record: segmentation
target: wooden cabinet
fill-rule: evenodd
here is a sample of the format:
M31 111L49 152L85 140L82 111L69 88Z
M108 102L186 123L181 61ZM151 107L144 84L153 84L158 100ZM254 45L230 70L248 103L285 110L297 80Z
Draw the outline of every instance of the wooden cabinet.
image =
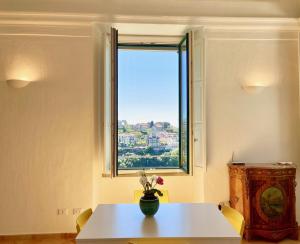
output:
M230 189L230 205L242 213L245 219L245 226L244 235L245 239L249 240L257 238L264 238L273 241L278 241L285 238L298 239L298 225L296 221L295 205L296 205L295 191L296 181L295 182L296 168L294 165L269 164L237 164L229 163Z

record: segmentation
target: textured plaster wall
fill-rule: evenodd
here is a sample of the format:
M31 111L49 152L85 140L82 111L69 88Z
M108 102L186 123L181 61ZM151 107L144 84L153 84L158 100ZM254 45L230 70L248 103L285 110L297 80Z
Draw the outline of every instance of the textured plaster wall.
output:
M57 208L87 208L100 203L132 202L133 190L140 187L136 177L105 178L101 176L102 161L98 158L98 139L98 119L99 105L103 79L103 60L99 59L103 54L101 34L96 41L91 36L1 35L0 36L0 188L1 195L0 206L0 234L74 232L74 215L57 216ZM207 97L207 148L208 158L207 171L203 172L201 168L194 168L194 176L165 176L166 188L170 191L170 202L215 202L228 200L228 176L226 164L231 158L232 152L236 152L236 159L249 162L289 161L300 162L299 148L298 63L298 54L297 40L288 40L269 38L253 38L253 35L237 38L235 34L223 33L221 37L208 39L206 53ZM24 76L38 81L25 88L17 90L6 86L4 80ZM241 82L258 81L269 85L261 93L250 95L241 90ZM300 206L298 201L297 208L299 221ZM300 199L299 186L296 195ZM97 86L97 80L101 81Z
M43 233L73 232L75 219L72 214L61 216L57 215L57 208L66 208L70 209L79 207L86 208L92 205L92 160L94 147L93 72L93 46L90 38L47 36L22 36L0 35L0 190L1 194L0 203L0 234ZM22 89L15 89L7 86L4 81L9 78L26 78L37 81Z
M234 35L225 34L221 37L209 39L207 43L207 129L208 167L204 182L204 201L215 202L228 200L229 186L226 163L230 161L234 151L236 161L261 163L266 162L291 161L300 165L299 135L299 99L298 54L298 43L294 36L283 39L274 37L268 40L261 36L254 37L244 33L239 36L235 33ZM241 88L241 84L259 83L268 86L258 94L248 94ZM297 186L297 218L300 222L300 187ZM296 181L300 180L299 173Z
M61 12L72 13L92 13L101 14L109 16L117 15L156 16L188 16L192 22L194 17L203 16L215 16L238 17L299 17L300 13L300 6L298 0L246 0L163 0L146 0L142 1L138 0L116 0L112 1L102 0L59 0L61 1L45 0L42 2L35 0L1 0L1 11L24 11L31 12L54 13Z
M217 202L229 200L229 183L227 165L231 160L233 151L235 155L235 160L240 161L262 163L267 162L292 161L299 165L300 161L299 141L300 137L299 130L299 94L298 61L298 38L293 32L283 35L270 32L263 33L247 32L229 32L208 34L206 46L207 126L207 172L195 167L195 176L183 177L166 177L166 188L170 189L170 202ZM133 197L133 190L139 187L137 178L119 178L113 179L96 176L95 199L95 204L100 202L105 203L131 202ZM253 94L246 93L241 87L246 84L259 84L267 87L259 93ZM297 206L297 218L300 223L300 204L298 199ZM300 199L300 191L299 186L296 190L297 198ZM96 173L102 169L96 167ZM298 172L297 180L300 180Z

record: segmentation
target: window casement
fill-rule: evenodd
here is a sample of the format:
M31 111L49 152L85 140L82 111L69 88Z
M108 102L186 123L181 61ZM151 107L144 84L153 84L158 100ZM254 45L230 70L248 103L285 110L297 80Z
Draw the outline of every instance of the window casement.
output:
M134 175L135 172L141 169L152 170L161 174L180 175L192 174L192 165L194 160L193 153L195 148L194 141L197 142L198 140L193 133L194 129L193 124L193 113L194 109L192 105L193 98L192 81L192 76L194 72L192 69L192 32L186 34L180 42L168 44L162 43L126 43L118 41L118 31L111 27L110 40L106 38L106 50L105 87L104 91L105 95L105 110L104 133L105 140L104 147L105 156L104 171L105 175L110 175L111 177L129 175ZM164 167L164 165L159 165L159 167L146 167L143 163L136 165L132 168L119 167L118 157L121 157L118 147L120 142L124 139L119 137L119 127L120 121L118 115L118 100L119 74L118 70L119 60L119 54L123 49L128 50L154 51L162 52L167 50L176 52L178 63L178 139L178 166L174 167ZM156 145L155 137L148 135L147 140L149 145ZM125 137L126 141L132 139Z
M187 33L178 46L179 64L179 133L180 137L179 144L179 160L181 168L186 172L189 173L190 163L189 164L190 154L190 139L189 141L190 135L190 91L190 65L191 67L190 61L189 38L189 34Z

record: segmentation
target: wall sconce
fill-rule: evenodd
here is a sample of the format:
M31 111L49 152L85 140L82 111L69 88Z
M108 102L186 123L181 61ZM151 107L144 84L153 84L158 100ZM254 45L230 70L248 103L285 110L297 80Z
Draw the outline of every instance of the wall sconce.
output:
M257 84L244 84L246 85L242 85L242 89L248 93L251 94L256 94L261 92L266 86L267 85Z
M7 79L7 84L9 87L16 88L22 88L26 86L30 83L32 82L30 81L15 79L9 79L8 81Z

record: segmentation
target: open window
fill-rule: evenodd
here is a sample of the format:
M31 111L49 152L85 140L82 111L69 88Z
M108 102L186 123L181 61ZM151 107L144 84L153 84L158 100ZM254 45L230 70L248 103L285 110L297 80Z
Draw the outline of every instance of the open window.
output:
M189 157L190 159L189 148L190 121L189 114L189 91L190 87L189 84L190 80L189 69L190 64L189 63L189 34L186 35L179 44L178 47L179 69L179 135L180 133L179 142L179 149L180 151L179 156L180 166L187 172L189 172Z
M117 29L112 29L110 37L110 83L106 90L106 101L110 101L110 106L105 106L109 113L109 122L107 119L106 134L106 146L110 145L110 149L106 148L106 160L109 164L111 175L114 176L143 169L148 170L156 170L168 172L190 172L190 140L191 136L190 103L190 51L189 34L185 35L179 43L133 43L119 42Z

